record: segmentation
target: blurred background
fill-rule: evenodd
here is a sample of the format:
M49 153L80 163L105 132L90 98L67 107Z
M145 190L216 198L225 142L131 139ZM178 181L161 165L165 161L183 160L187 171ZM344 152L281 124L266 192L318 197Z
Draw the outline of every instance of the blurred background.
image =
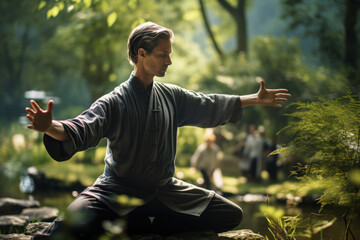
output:
M127 58L127 38L132 28L143 22L152 21L172 29L175 34L172 57L173 63L165 77L155 80L173 83L185 88L205 93L248 94L258 91L260 78L264 79L267 88L287 88L293 96L283 109L256 107L245 108L241 124L223 126L213 130L216 137L216 142L223 154L221 163L222 181L217 190L243 205L247 220L240 228L249 228L264 234L268 233L263 212L269 211L280 216L291 215L319 210L314 202L301 208L296 204L294 209L285 204L269 204L269 196L279 189L291 189L296 179L289 176L292 167L303 160L298 158L276 160L276 177L268 166L267 156L271 151L264 144L280 147L289 143L292 137L286 133L275 135L289 123L288 115L297 109L289 103L317 101L319 97L332 100L345 95L350 91L354 94L360 94L359 47L360 39L359 0L184 0L180 1L162 0L5 0L0 2L0 181L0 197L28 198L30 194L44 204L58 207L62 212L84 186L90 185L103 170L106 141L102 141L97 148L76 154L72 159L64 163L57 163L50 158L42 144L42 135L26 129L27 122L24 109L31 99L35 99L45 108L48 100L54 99L54 118L59 120L74 117L90 106L92 102L126 80L132 70ZM205 129L185 127L179 129L176 176L199 186L203 183L200 172L193 173L190 168L190 160L196 149L202 143ZM258 175L251 178L244 173L244 151L250 128L254 128L262 140L261 167ZM318 189L310 196L320 196L322 192ZM47 184L43 185L41 180L47 179ZM29 174L34 177L29 180Z

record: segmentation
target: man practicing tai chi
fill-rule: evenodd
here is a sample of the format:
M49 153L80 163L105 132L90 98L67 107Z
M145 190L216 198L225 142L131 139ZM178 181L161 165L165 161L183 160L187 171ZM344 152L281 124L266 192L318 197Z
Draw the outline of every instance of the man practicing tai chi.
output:
M69 206L67 211L71 213L80 213L87 218L68 227L66 231L77 239L94 239L103 233L102 224L103 220L114 220L126 215L128 233L148 233L169 234L182 231L209 230L217 232L227 231L237 226L242 219L242 209L230 201L210 190L204 189L174 178L177 131L178 127L189 125L210 128L229 123L236 123L241 120L242 108L252 105L282 107L278 102L285 102L289 96L286 89L266 89L263 80L257 93L241 96L214 94L205 95L184 89L174 85L157 82L154 77L163 77L171 63L172 42L174 35L171 30L151 22L147 22L136 27L130 34L128 41L128 55L130 63L134 65L134 70L127 81L122 83L111 92L96 100L91 107L73 119L58 121L52 119L53 100L48 102L47 110L42 110L34 100L30 101L32 108L26 108L27 118L30 122L29 128L44 133L44 144L51 157L58 161L68 160L77 152L96 146L102 138L107 138L107 147L104 172L91 187L84 190ZM55 220L43 233L34 237L34 239L46 239L64 231L64 220ZM116 201L116 196L125 195L142 199L143 205L135 207L126 206Z

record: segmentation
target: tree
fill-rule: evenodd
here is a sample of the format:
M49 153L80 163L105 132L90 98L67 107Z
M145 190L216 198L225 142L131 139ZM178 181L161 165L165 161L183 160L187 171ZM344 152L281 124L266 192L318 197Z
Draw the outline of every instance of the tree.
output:
M50 4L46 4L48 18L56 18L60 13L71 14L71 20L67 25L60 27L68 30L64 33L72 40L71 44L82 52L81 63L81 74L89 84L92 100L96 99L113 87L114 82L120 78L124 80L127 77L121 72L126 72L127 75L130 70L130 66L126 59L127 43L127 39L130 32L134 27L140 23L147 21L153 21L170 27L175 22L180 22L184 14L184 8L180 2L170 4L165 0L160 3L154 0L150 1L104 0L86 0L80 1L60 0ZM64 31L58 33L63 35ZM126 71L121 71L121 69L126 69ZM164 12L168 14L159 14Z
M302 29L305 36L316 38L318 40L318 44L315 50L322 58L323 62L327 63L327 65L340 71L343 71L347 78L350 85L356 92L360 92L360 75L358 70L360 66L360 58L358 33L359 27L357 23L357 19L360 7L360 0L326 1L317 0L310 3L302 0L282 0L283 10L283 18L290 20L289 26L289 30Z
M23 111L23 103L21 100L26 89L25 79L32 77L29 73L29 69L33 68L39 71L37 63L30 61L36 55L36 51L41 47L41 43L46 39L51 38L54 32L52 23L45 24L42 20L45 17L38 10L38 3L35 1L27 1L15 0L13 1L1 1L0 6L0 22L1 26L0 31L1 36L0 41L0 99L2 103L2 107L0 110L0 115L3 120L12 120L20 116ZM57 22L63 21L60 17Z
M245 12L246 5L246 0L237 0L235 7L226 0L217 0L218 4L231 16L235 24L236 28L236 45L235 54L241 54L239 53L247 54L247 26ZM203 0L199 0L200 9L205 26L211 40L212 44L220 59L224 60L225 56L222 50L217 41L214 33L210 25L209 18L206 11L206 7Z
M124 62L121 58L117 58L119 51L126 52L126 43L128 34L134 25L146 20L140 16L145 15L138 6L139 1L121 1L107 0L101 1L97 0L93 1L89 0L85 1L72 1L64 0L62 1L57 1L52 4L46 5L49 21L58 17L59 13L70 15L71 21L66 25L61 27L67 31L58 32L60 38L65 34L71 41L70 42L73 48L77 48L81 53L80 62L81 60L81 74L89 84L91 99L94 100L98 98L108 90L109 84L117 80L118 76L116 70L120 64L126 62L126 57ZM147 2L144 7L149 11L158 6Z

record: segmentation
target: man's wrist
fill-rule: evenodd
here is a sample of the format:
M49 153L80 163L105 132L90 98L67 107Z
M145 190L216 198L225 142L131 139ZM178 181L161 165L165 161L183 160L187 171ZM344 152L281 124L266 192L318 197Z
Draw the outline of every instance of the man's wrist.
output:
M242 106L243 107L255 105L258 105L259 103L257 94L255 93L256 94L252 94L240 96L240 98Z
M63 124L58 121L54 120L52 120L52 122L50 126L45 133L47 135L55 139L60 141L64 141L70 139L70 137L66 130L65 129L63 125Z

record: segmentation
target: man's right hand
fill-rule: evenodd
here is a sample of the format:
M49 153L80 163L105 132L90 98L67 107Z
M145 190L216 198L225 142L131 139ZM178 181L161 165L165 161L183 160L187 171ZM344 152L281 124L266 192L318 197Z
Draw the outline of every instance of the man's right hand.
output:
M46 132L50 127L52 123L52 110L54 103L52 100L49 101L47 106L47 110L42 110L35 100L31 100L30 103L32 107L33 108L26 107L25 110L28 114L26 116L28 120L31 124L30 123L27 127L34 130L41 132Z
M26 116L28 120L31 124L27 126L30 129L37 130L35 131L43 132L49 136L55 139L60 141L64 141L70 139L69 135L61 123L53 119L52 110L54 103L52 100L48 101L47 110L41 109L39 105L32 99L30 102L32 108L26 107L25 110L28 114Z

